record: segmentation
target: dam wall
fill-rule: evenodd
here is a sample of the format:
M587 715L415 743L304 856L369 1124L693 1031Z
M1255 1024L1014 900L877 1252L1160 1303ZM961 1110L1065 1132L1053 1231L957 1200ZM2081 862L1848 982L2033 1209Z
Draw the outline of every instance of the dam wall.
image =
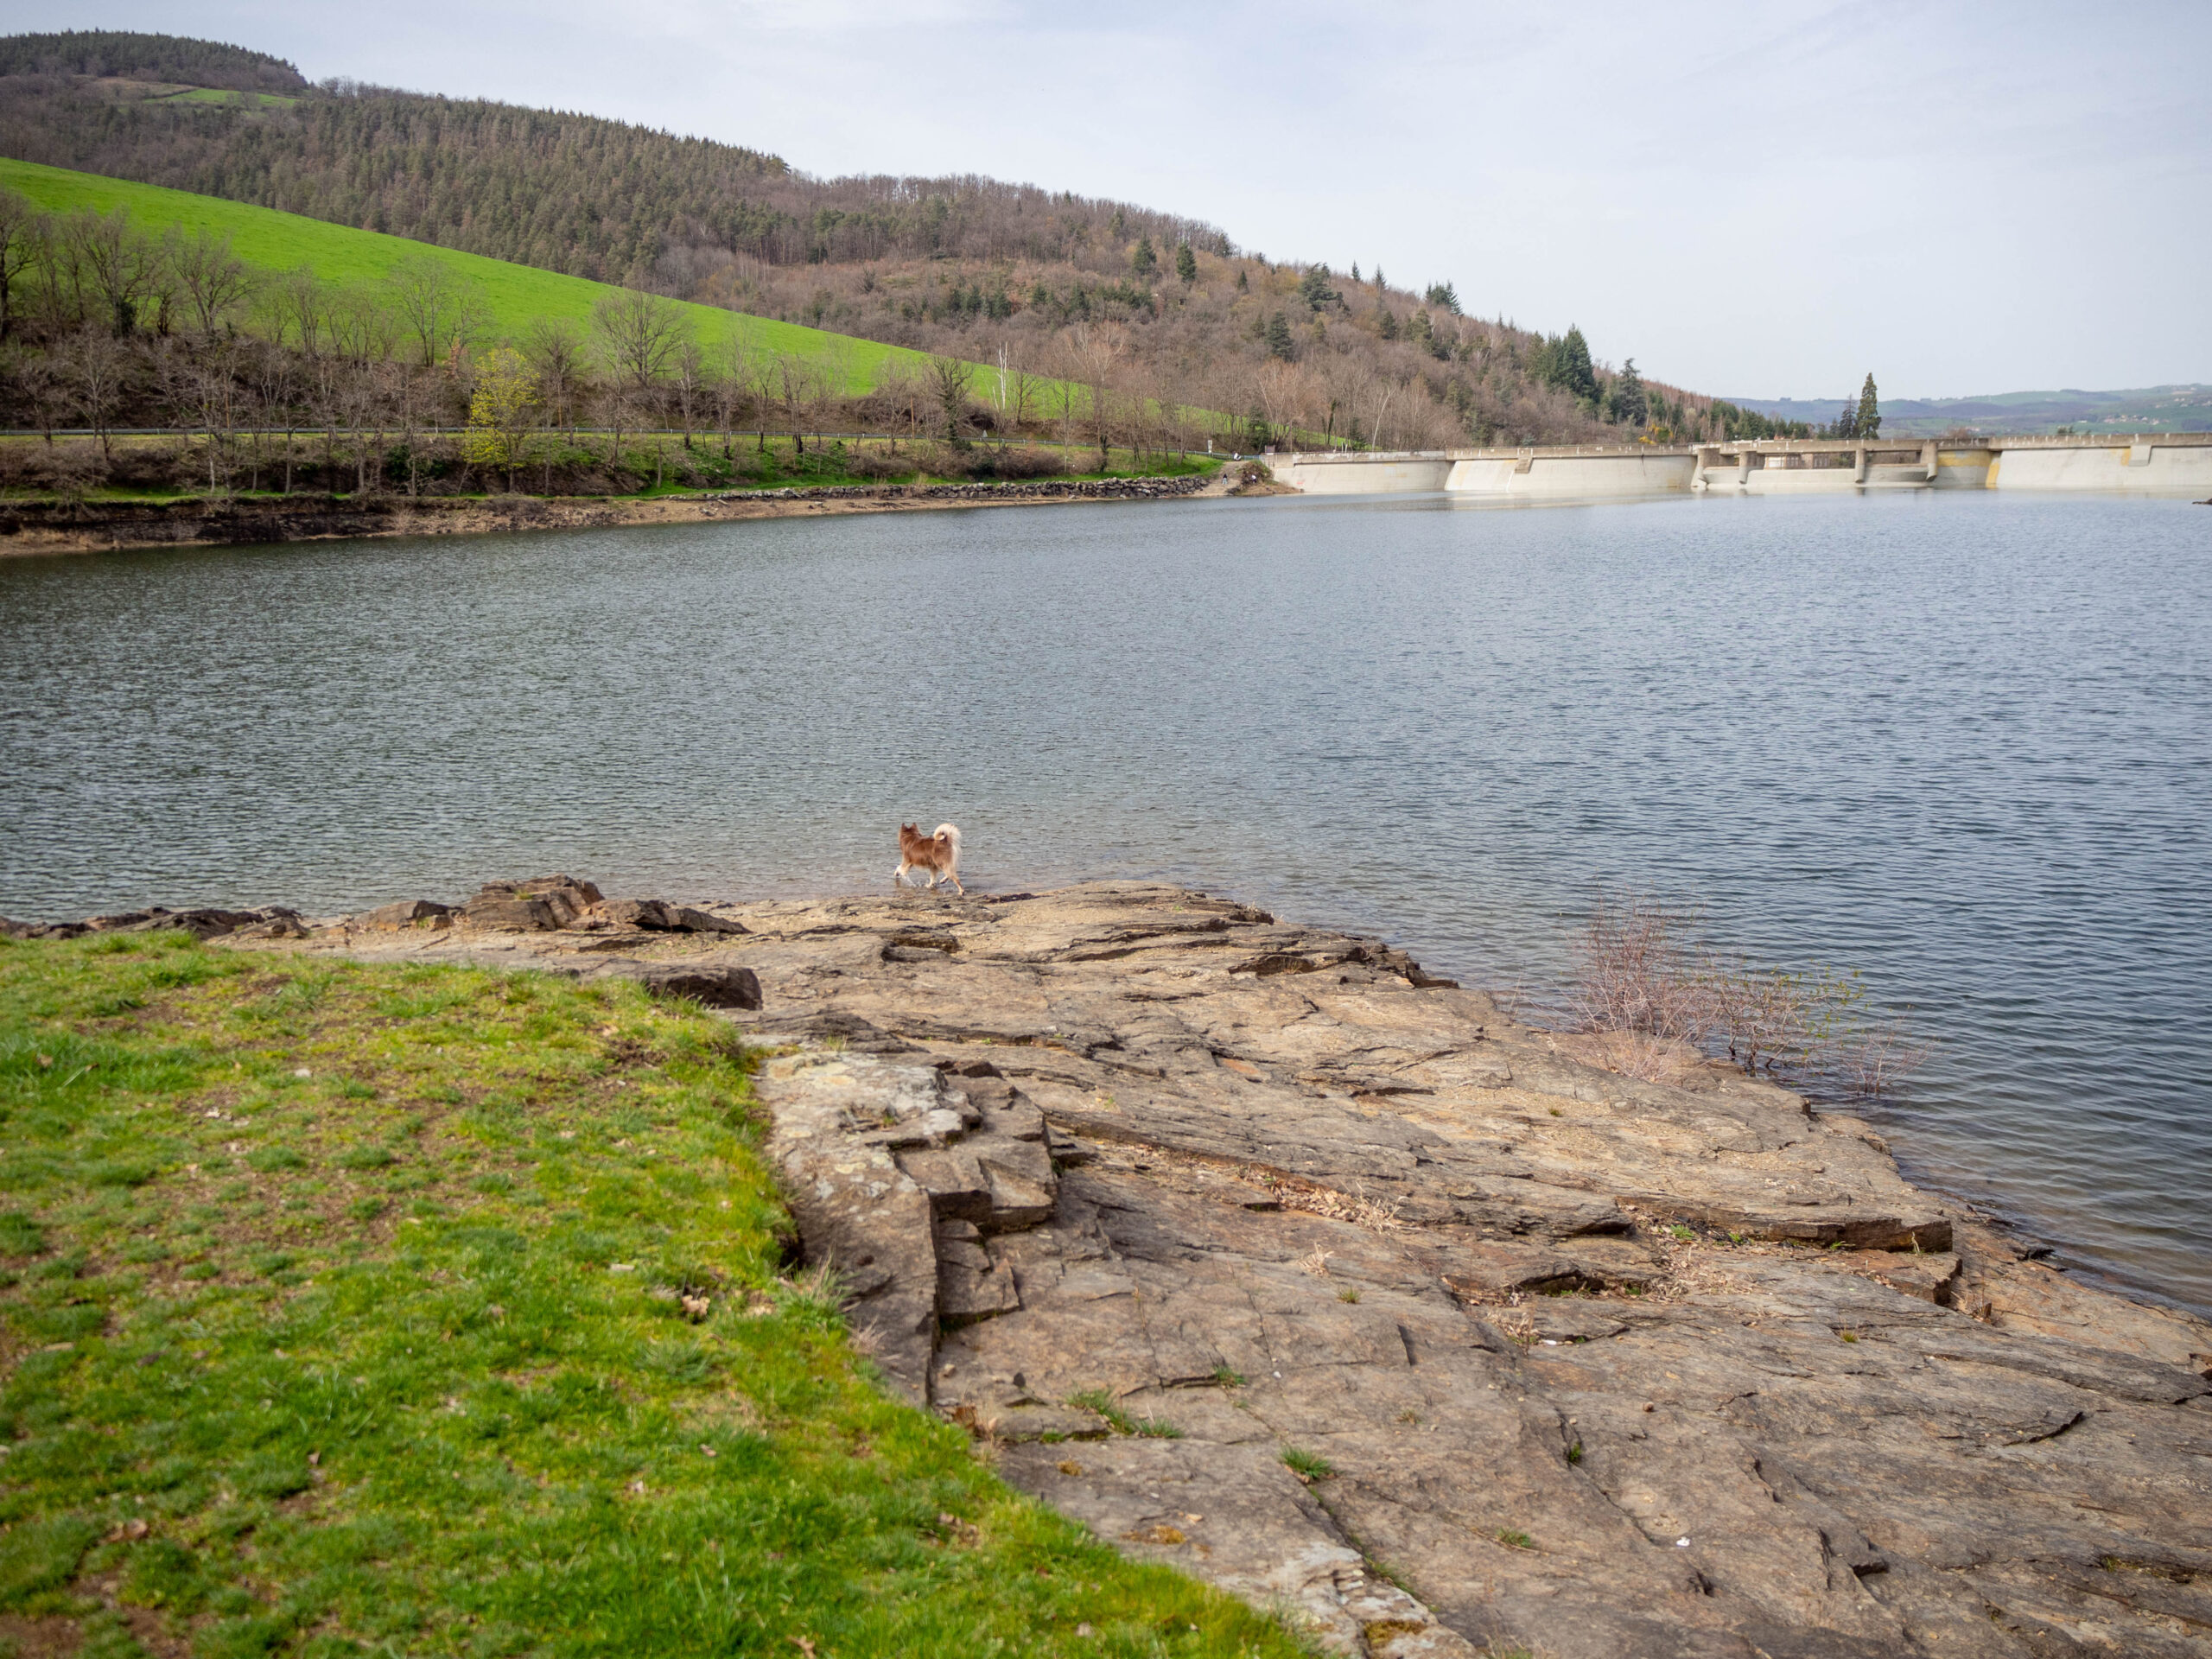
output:
M2160 437L2128 442L2005 445L1993 457L1986 487L2009 491L2092 491L2163 495L2212 495L2212 435L2188 435L2195 442L2173 442Z
M1692 486L1695 456L1691 450L1646 446L1619 446L1505 450L1276 454L1270 461L1277 480L1313 495L1434 493L1491 497L1555 499L1599 499L1687 492Z
M1624 449L1617 453L1541 453L1529 457L1484 454L1453 459L1445 489L1456 493L1565 499L1684 493L1691 487L1694 459L1687 454L1653 449Z
M1480 499L1565 501L1624 499L1684 493L1785 495L1952 489L2126 493L2147 495L2212 496L2212 434L2152 434L2130 437L2036 435L1947 442L1937 441L1765 440L1680 445L1556 446L1419 452L1300 452L1268 457L1278 480L1313 494L1439 493Z
M1272 465L1277 480L1312 494L1351 494L1433 493L1446 489L1453 462L1443 454L1332 454L1277 456Z

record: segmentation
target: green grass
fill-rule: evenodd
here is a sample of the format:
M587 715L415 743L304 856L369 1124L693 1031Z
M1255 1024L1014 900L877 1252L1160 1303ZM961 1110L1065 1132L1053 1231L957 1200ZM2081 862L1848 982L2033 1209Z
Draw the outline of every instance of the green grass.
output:
M126 207L136 223L158 232L172 226L227 235L238 258L264 270L287 270L306 264L325 281L366 284L381 281L404 261L428 254L474 282L486 303L495 334L518 340L540 316L587 324L595 302L615 289L598 283L230 200L15 160L0 158L0 186L19 192L40 208L57 214L86 207L105 213ZM911 350L707 306L682 303L702 344L712 344L742 328L758 346L800 358L842 357L849 395L863 394L878 384L886 366L899 361L918 368L927 358Z
M251 109L268 109L292 106L299 101L296 97L266 92L205 88L192 88L173 97L170 101L242 106Z
M41 1621L39 1649L98 1655L596 1654L1293 1655L1296 1640L1245 1606L1165 1568L1135 1565L996 1480L958 1430L881 1395L822 1284L787 1269L788 1221L760 1162L744 1059L722 1022L619 986L438 966L372 966L210 949L174 934L0 945L0 1617Z
M1103 1420L1116 1434L1157 1439L1181 1439L1184 1433L1175 1425L1157 1418L1135 1418L1122 1409L1106 1389L1084 1390L1069 1397L1067 1404L1091 1411Z
M1281 1461L1301 1478L1308 1483L1332 1478L1336 1471L1329 1461L1318 1454L1294 1446L1285 1446L1280 1454Z

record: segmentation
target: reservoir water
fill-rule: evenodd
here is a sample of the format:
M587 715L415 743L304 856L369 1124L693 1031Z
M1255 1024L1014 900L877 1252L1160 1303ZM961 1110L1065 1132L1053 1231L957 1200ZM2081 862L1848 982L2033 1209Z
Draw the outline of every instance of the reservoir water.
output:
M2062 1262L2198 1312L2212 1312L2212 511L2177 502L1917 493L1889 498L1685 499L1514 512L1421 499L1238 501L937 512L486 537L0 561L0 913L48 919L141 905L287 902L322 913L402 896L460 897L486 878L570 869L613 890L696 898L886 887L900 820L962 824L970 887L1004 891L1090 877L1166 875L1311 920L1376 930L1471 982L1556 986L1594 893L1632 888L1701 908L1708 937L1762 962L1859 969L1871 995L1938 1039L1932 1058L1880 1117L1914 1178L1983 1202L2059 1246Z

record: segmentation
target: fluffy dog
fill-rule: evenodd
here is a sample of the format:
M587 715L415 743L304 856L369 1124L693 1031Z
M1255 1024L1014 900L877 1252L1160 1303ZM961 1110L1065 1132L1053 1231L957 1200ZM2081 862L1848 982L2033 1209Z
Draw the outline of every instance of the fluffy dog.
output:
M941 823L932 836L923 836L916 824L901 824L899 831L900 861L893 874L894 885L905 886L910 871L926 873L929 886L933 891L940 876L950 881L961 896L965 896L957 874L962 835L956 824Z

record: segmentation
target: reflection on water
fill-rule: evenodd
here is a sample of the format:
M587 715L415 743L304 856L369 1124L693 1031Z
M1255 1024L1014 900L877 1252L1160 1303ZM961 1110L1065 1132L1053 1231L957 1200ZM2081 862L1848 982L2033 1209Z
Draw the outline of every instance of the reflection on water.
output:
M1283 500L993 511L0 563L0 912L57 917L148 902L290 902L325 911L560 867L620 887L698 896L882 887L901 820L962 823L967 877L987 890L1099 875L1160 873L1310 918L1383 930L1438 969L1493 980L1555 978L1576 912L1601 883L1701 903L1714 936L1768 960L1851 965L1943 1039L1894 1128L1915 1171L1988 1198L2065 1243L2073 1259L2211 1310L2212 1040L2202 1015L2212 944L2204 883L2212 793L2211 516L2180 503L1928 494L1888 499L1678 500L1503 513L1425 501Z

